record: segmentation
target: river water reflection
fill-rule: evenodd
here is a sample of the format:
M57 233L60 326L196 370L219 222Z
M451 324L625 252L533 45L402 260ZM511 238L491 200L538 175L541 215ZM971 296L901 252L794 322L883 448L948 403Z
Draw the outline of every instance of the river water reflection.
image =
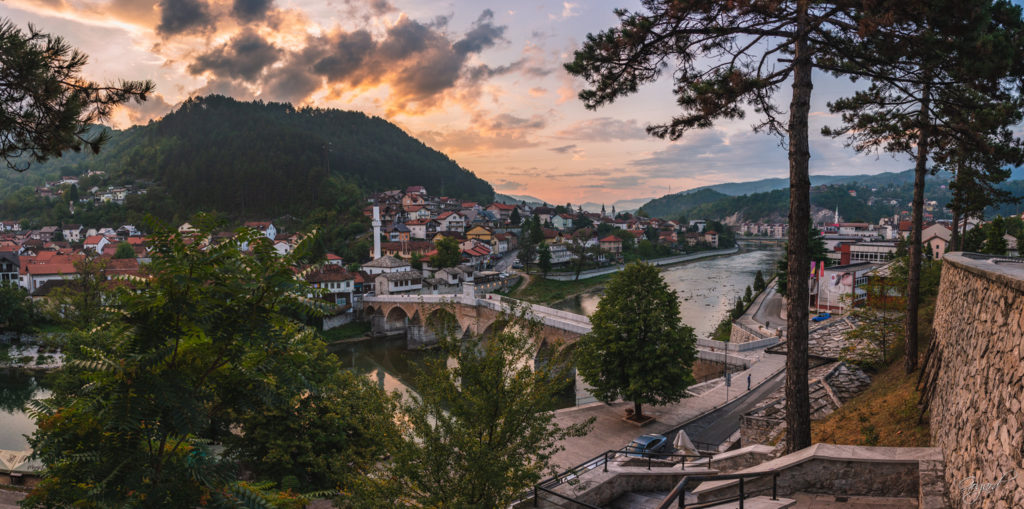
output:
M775 270L776 264L784 253L781 248L751 250L734 255L702 260L667 268L662 273L667 283L679 295L681 319L685 323L693 327L698 338L707 338L726 314L734 305L737 298L743 296L746 286L753 284L755 273L761 269L767 281ZM553 304L552 307L572 312L590 315L595 311L604 291L603 287L588 291Z
M755 272L760 269L767 275L774 270L775 263L782 255L782 249L748 251L735 255L694 262L666 269L663 274L668 284L679 294L681 315L684 322L694 327L698 337L707 337L748 285L752 284ZM329 346L329 350L338 356L346 368L369 377L389 392L397 391L404 394L414 390L416 375L425 367L427 360L440 354L435 350L406 350L405 338L385 339L379 339L350 343L336 343ZM22 371L0 371L0 449L21 450L28 446L23 435L32 433L35 428L33 421L22 410L25 403L32 398L44 397L47 393L41 376ZM553 307L573 312L591 315L604 292L601 288L558 302ZM573 386L567 386L556 403L556 409L575 405L575 392Z

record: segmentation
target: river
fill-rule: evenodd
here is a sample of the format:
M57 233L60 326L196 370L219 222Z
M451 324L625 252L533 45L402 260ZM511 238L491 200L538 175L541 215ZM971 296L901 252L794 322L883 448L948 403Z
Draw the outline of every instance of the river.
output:
M695 261L665 268L662 273L667 283L679 295L681 320L693 327L698 338L707 338L734 305L737 298L742 297L748 284L752 286L756 272L761 270L767 281L774 272L776 265L783 254L782 248L759 248L732 255ZM605 289L601 286L555 303L551 307L576 313L590 315L595 311Z
M707 337L748 285L752 285L756 270L762 270L767 277L774 269L776 261L782 256L782 249L760 249L664 268L663 274L670 287L679 294L681 316L684 322L694 327L698 337ZM389 392L407 393L415 387L414 377L425 367L427 360L438 355L434 350L406 350L404 337L393 339L331 344L328 349L337 355L346 368L365 375ZM27 442L23 436L34 431L34 423L21 409L29 399L47 396L41 376L22 371L0 371L0 449L19 450L27 448ZM592 314L604 292L602 287L556 303L553 307L577 313ZM575 389L568 385L556 402L556 409L575 405ZM705 378L718 369L713 366L701 366L701 378Z

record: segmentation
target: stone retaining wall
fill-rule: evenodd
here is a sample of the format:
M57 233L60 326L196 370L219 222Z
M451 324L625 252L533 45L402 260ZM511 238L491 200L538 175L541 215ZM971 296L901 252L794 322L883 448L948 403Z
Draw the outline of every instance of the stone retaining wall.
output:
M944 450L945 476L953 504L957 507L990 507L995 508L1024 507L1024 382L1024 263L995 263L971 258L960 253L944 255L941 282L934 319L933 346L926 363L925 377L930 404L930 420L932 444Z

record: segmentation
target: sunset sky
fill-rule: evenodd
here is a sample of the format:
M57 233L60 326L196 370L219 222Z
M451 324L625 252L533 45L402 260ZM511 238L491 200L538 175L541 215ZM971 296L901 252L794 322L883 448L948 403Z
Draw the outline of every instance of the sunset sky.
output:
M787 175L786 153L775 137L751 132L754 117L727 123L670 142L647 136L644 126L669 119L674 107L670 81L665 78L634 96L597 111L585 110L575 96L582 86L561 68L587 34L615 25L614 7L638 8L638 2L625 0L481 2L477 1L328 0L5 0L0 6L0 15L23 27L30 22L45 31L60 34L91 57L86 76L101 82L118 78L155 80L158 92L146 104L117 112L115 126L124 127L161 116L190 95L219 93L247 100L255 98L362 111L386 118L493 184L499 192L533 195L554 203L591 201L602 202L656 196L708 184ZM911 166L907 159L857 155L840 141L824 139L816 132L830 121L824 102L854 90L854 84L816 75L812 119L812 174L853 174L904 170Z

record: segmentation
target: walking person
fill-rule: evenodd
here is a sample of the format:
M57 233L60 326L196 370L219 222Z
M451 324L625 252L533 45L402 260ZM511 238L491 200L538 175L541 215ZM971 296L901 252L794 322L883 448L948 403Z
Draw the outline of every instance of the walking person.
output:
M748 373L747 380L747 390L749 391L751 387L751 375L752 374Z

